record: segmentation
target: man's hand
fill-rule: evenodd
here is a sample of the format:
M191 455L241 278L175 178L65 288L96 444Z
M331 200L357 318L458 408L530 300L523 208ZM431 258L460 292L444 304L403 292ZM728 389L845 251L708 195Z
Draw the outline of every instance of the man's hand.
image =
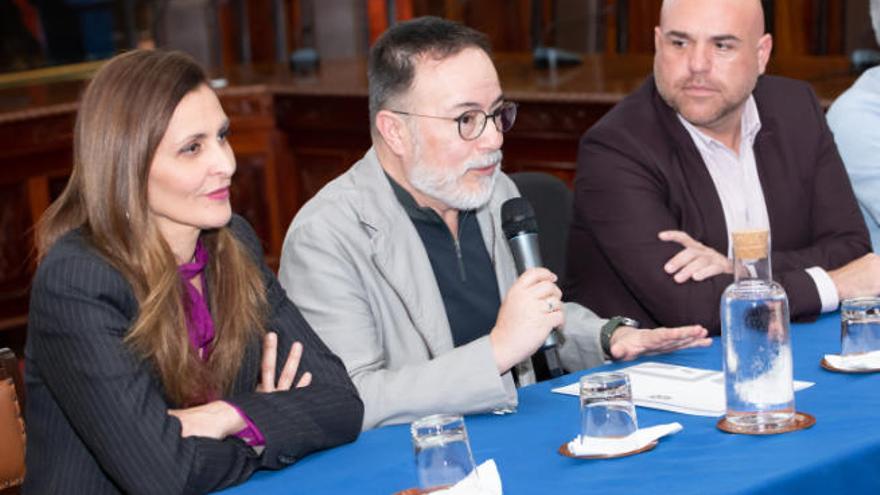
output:
M684 249L671 258L664 266L665 272L673 276L674 280L680 284L689 280L702 281L723 273L733 273L733 266L731 261L725 256L695 240L683 231L663 231L658 234L660 240L679 243Z
M880 295L880 256L873 253L868 253L858 259L854 260L840 268L828 272L837 289L840 300L853 297Z
M706 347L711 345L712 339L707 337L708 333L706 329L699 325L671 328L658 328L651 330L639 329L623 326L618 328L613 334L611 340L611 355L616 360L631 360L645 354L658 354L691 347Z
M557 276L545 268L534 268L524 272L508 291L501 306L496 323L490 334L490 338L496 363L500 373L506 372L517 363L529 356L540 347L552 329L564 323L560 290L555 284Z

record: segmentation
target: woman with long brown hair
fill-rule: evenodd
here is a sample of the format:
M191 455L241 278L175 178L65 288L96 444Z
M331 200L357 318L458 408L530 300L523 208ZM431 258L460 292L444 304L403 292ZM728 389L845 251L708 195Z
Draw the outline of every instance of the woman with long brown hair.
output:
M39 265L32 289L26 351L27 418L28 430L25 493L190 493L214 490L246 480L256 468L280 468L313 451L353 440L361 428L363 407L341 361L327 349L290 302L263 260L259 241L246 221L232 214L228 194L236 162L227 139L230 123L199 65L177 52L135 51L115 57L98 72L83 95L75 127L73 172L65 190L46 212L37 229Z

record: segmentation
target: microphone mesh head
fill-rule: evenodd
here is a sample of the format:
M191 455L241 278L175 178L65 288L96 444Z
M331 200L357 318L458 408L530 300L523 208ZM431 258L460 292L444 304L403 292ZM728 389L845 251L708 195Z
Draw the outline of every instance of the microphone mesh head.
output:
M506 237L511 238L522 233L538 233L538 226L534 210L530 203L524 198L520 197L508 199L502 206L501 213L502 228Z

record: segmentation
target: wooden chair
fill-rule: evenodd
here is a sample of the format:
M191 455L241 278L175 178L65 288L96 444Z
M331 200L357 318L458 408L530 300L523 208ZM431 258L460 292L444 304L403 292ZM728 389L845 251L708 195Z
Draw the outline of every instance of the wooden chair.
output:
M18 494L23 480L25 468L24 462L25 446L24 393L23 383L17 360L13 352L7 348L1 348L0 353L0 447L0 495Z

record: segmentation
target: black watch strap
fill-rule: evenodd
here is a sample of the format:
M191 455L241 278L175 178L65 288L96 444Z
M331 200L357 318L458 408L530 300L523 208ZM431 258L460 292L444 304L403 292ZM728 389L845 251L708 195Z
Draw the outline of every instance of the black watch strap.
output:
M603 352L606 356L611 357L611 339L615 331L621 326L627 326L635 328L639 328L640 325L638 321L634 319L622 316L614 316L607 321L602 327L600 333L600 341Z

